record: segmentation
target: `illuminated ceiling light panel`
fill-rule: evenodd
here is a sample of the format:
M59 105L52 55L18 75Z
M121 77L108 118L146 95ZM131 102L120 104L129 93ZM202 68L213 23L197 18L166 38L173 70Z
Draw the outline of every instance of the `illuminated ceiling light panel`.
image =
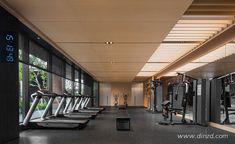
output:
M210 36L206 37L208 36L168 36L164 39L208 39L209 37Z
M192 23L192 24L181 23L181 24L177 23L174 27L177 28L186 28L190 27L188 28L192 27L193 29L193 27L200 28L210 28L219 27L223 27L221 28L227 27L227 24L218 24L214 23L206 24L207 23L201 24L197 23L197 24Z
M187 33L178 34L174 34L170 33L166 36L169 37L209 37L213 34L209 33L197 33L195 34L196 33L191 33L185 34Z
M148 61L149 62L172 62L186 53L197 46L198 45L197 43L179 44L164 44L164 43L160 45L153 54Z
M182 38L173 39L171 38L165 38L164 41L169 41L182 42L187 42L185 41L193 42L191 41L195 42L193 41L199 42L197 41L201 42L206 40L207 39L203 39L197 38L199 39L191 38L186 38L188 39Z
M174 71L183 73L184 72L190 71L197 68L207 64L209 63L189 63L185 65L180 67L181 68L178 68L175 70Z
M146 63L142 69L140 70L143 71L150 71L148 72L153 71L155 71L153 72L159 71L168 65L170 64L168 63Z
M177 76L177 72L170 72L164 75L162 76Z
M230 20L180 20L176 23L181 24L232 24L232 20L231 19L233 19L232 17Z
M144 77L154 76L152 75L156 74L156 72L140 72L136 75L139 76L143 76L141 77L145 76Z
M168 34L214 34L218 32L216 31L207 30L201 31L197 30L191 31L177 30L173 30Z
M221 28L216 27L212 28L198 28L194 27L190 28L175 28L175 27L171 30L175 31L179 30L190 31L195 31L199 30L200 31L205 31L203 30L207 31L209 30L212 31L220 31L223 29Z

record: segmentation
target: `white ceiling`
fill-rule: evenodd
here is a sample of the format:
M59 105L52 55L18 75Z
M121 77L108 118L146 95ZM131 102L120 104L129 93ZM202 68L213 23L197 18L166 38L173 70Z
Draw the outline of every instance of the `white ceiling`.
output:
M132 81L137 74L148 60L176 23L181 17L193 0L177 0L177 2L172 2L172 0L59 0L3 0L4 3L10 7L17 13L21 15L20 19L26 19L35 26L64 51L89 72L95 76L99 81ZM109 46L104 43L108 41L115 43Z

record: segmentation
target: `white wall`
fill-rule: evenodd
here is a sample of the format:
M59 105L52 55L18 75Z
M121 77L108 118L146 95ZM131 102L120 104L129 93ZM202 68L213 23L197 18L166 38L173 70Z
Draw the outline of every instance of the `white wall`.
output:
M119 101L118 99L119 104L123 105L124 101L123 98L123 94L127 94L128 96L128 105L131 106L142 106L144 105L143 98L143 83L100 83L100 105L103 106L114 106L115 101L114 99L114 95L118 95L119 97Z
M132 85L131 92L132 94L131 99L132 97L131 103L132 101L131 105L134 106L144 106L143 93L143 83L133 83Z
M100 100L99 102L101 106L111 106L111 84L109 83L100 83L99 85L100 87L99 97L100 95L99 100Z

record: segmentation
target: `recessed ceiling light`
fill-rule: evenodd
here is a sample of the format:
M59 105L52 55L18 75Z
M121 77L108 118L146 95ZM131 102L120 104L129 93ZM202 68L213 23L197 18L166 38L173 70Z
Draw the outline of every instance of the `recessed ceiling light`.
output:
M105 42L105 44L109 44L110 45L114 43L112 42Z
M38 35L37 38L39 41L41 39Z

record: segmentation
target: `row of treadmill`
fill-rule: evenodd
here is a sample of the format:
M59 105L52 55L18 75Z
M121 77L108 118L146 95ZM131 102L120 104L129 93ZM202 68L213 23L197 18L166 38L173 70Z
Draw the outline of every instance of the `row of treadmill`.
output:
M32 103L28 112L26 115L25 119L23 120L22 127L29 129L41 129L45 128L62 129L80 129L85 128L88 123L89 123L90 119L95 119L98 114L102 112L105 108L97 107L88 107L88 104L93 97L89 96L84 96L80 95L78 96L72 95L66 92L62 94L58 94L50 92L46 90L38 90L38 91L32 94L31 97L33 99L33 103ZM34 112L37 107L37 106L42 99L48 99L48 102L40 118L34 119L32 119L33 112ZM49 112L52 107L53 102L58 98L59 98L61 99L57 108L53 115L49 113L51 112Z

